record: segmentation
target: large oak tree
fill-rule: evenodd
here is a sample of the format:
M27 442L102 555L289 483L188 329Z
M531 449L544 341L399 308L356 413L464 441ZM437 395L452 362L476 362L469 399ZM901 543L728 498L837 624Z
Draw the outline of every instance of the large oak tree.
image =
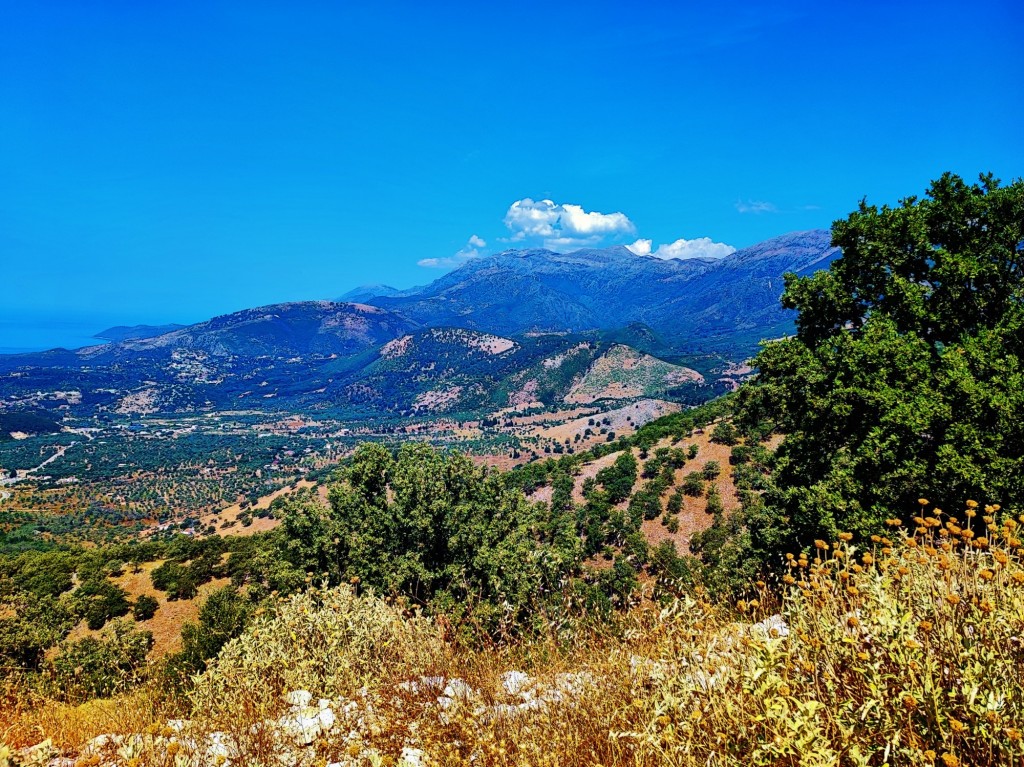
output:
M954 512L968 499L1011 506L1024 504L1024 181L1004 185L988 174L973 185L950 173L933 182L923 198L909 197L895 207L866 205L833 225L833 242L843 253L828 269L805 278L787 274L783 304L798 311L796 337L767 344L756 359L760 377L740 394L740 421L770 423L787 436L776 454L771 490L747 512L746 533L753 553L765 561L846 529L864 536L877 530L888 516L906 517L921 495Z

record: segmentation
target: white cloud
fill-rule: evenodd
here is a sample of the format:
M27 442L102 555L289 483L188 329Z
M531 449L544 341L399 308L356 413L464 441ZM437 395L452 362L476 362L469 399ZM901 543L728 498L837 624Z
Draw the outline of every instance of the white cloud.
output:
M636 228L627 216L620 212L611 213L589 212L574 204L560 204L548 199L536 201L527 198L511 203L503 222L512 233L511 240L517 242L529 239L542 239L546 248L567 248L598 244L605 237L636 233Z
M751 213L755 214L772 213L778 212L777 206L773 203L767 201L743 200L735 202L735 209L741 213Z
M624 246L636 255L641 256L646 256L651 254L652 246L652 240L648 239L637 239L634 243Z
M468 240L466 245L450 257L436 258L423 258L416 263L421 267L432 268L453 269L471 260L481 256L480 249L486 247L486 242L474 233Z
M682 260L696 258L722 258L736 251L734 247L727 244L714 242L707 236L690 240L680 239L668 244L661 245L651 254L660 259L678 259Z

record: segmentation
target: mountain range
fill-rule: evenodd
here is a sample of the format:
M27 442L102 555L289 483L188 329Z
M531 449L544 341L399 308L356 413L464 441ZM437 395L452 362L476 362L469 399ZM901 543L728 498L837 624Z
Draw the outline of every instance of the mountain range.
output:
M511 250L471 261L425 287L403 292L391 289L372 296L372 285L363 290L362 301L397 312L425 326L460 326L508 336L531 331L577 332L620 328L638 322L647 325L679 354L712 348L731 351L740 338L750 354L760 339L792 330L792 315L779 305L784 272L803 274L827 267L840 251L831 247L829 231L815 230L784 235L720 258L663 259L635 255L625 247L557 253L547 250Z
M46 406L48 392L79 392L71 407L122 412L156 412L239 407L271 409L354 409L365 413L468 412L536 402L546 405L659 394L690 402L708 398L733 384L722 372L756 352L758 341L792 331L792 315L778 304L784 272L807 273L827 266L838 254L824 230L785 235L718 259L667 260L635 255L624 247L559 253L547 250L511 250L472 260L428 285L404 291L381 285L360 287L342 296L350 300L294 302L244 310L180 328L116 328L106 334L120 339L80 349L0 356L0 410Z

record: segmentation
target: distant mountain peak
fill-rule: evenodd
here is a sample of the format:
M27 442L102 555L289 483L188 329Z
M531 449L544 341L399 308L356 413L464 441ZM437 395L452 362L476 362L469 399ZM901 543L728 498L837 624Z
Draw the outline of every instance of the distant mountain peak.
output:
M664 259L634 255L627 247L584 248L562 254L543 248L510 249L470 261L421 288L366 300L388 309L395 310L425 326L460 326L507 336L525 332L613 330L639 322L648 326L654 337L674 349L693 348L692 339L722 338L725 345L738 331L745 334L744 347L755 350L761 327L767 336L791 328L793 313L781 308L782 275L788 271L802 273L826 267L840 252L832 247L828 230L810 230L786 234L735 252L723 258Z
M335 300L338 302L347 302L362 303L371 298L392 296L400 292L399 290L391 286L384 284L365 284L352 289Z

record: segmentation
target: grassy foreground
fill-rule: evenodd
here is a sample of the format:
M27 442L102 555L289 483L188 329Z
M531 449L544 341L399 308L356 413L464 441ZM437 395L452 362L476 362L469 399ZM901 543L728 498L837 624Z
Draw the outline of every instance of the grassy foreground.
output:
M635 608L611 628L582 630L552 621L548 638L470 650L453 643L446 625L344 587L309 591L282 601L227 647L184 700L170 700L157 688L75 708L10 694L0 718L0 765L44 760L60 750L82 765L286 764L541 765L1005 765L1024 764L1024 569L1019 558L1021 518L974 505L951 517L924 502L909 528L891 519L892 534L856 546L848 535L787 558L788 572L778 584L753 583L749 597L735 604L714 604L700 593ZM46 738L52 743L29 753L14 749ZM103 732L129 736L83 745Z

